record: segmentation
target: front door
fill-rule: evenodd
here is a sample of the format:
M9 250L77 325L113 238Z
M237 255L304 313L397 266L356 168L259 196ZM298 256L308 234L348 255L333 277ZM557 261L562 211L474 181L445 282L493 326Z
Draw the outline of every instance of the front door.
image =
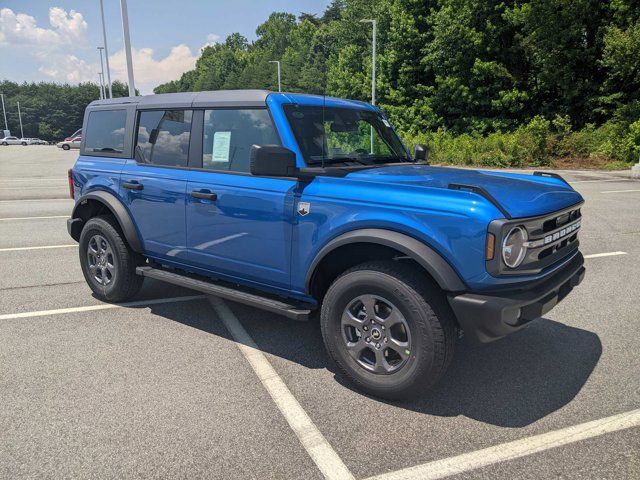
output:
M295 180L253 176L249 174L250 152L252 144L280 144L267 109L217 109L205 111L202 141L202 169L192 171L187 187L187 244L190 263L215 275L288 290L290 284L290 256Z
M185 219L188 155L191 130L192 110L153 110L139 112L135 158L126 162L121 174L120 194L131 213L141 236L145 251L150 256L180 262L186 258L186 240Z

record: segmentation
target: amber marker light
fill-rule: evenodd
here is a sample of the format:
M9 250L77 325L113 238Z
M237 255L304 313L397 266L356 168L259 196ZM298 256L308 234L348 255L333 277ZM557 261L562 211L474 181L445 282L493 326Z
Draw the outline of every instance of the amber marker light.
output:
M486 260L491 260L494 258L495 248L495 237L492 233L488 233L487 235L486 250Z

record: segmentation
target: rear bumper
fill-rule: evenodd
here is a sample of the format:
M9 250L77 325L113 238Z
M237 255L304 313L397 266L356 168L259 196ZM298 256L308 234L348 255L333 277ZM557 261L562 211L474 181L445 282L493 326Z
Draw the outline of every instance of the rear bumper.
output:
M520 286L514 290L507 290L489 294L467 293L449 296L449 302L458 320L466 335L479 342L486 343L498 339L525 327L533 320L543 316L570 293L572 289L581 283L585 274L583 254L579 254L562 269L555 273L552 277L530 287Z

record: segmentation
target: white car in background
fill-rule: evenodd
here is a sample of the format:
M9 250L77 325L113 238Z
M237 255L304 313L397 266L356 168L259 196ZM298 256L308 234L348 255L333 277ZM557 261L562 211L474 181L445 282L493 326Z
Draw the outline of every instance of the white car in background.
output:
M46 145L49 143L39 138L23 138L22 140L23 142L23 146L25 141L27 145Z
M0 140L0 145L6 146L9 145L19 145L23 142L19 138L12 136L8 136L1 139Z
M78 149L80 148L82 138L80 137L82 136L79 136L75 137L69 141L64 141L60 142L55 145L59 148L62 148L63 150Z

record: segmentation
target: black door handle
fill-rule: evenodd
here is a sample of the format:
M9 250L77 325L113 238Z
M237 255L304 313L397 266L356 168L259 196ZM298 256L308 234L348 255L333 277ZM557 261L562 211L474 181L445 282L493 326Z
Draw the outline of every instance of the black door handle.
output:
M141 190L143 189L143 185L139 183L140 182L133 180L135 181L128 182L124 182L122 185L123 188L133 190Z
M201 199L205 199L214 201L217 200L217 194L211 192L207 190L196 190L191 192L191 196L195 198Z

